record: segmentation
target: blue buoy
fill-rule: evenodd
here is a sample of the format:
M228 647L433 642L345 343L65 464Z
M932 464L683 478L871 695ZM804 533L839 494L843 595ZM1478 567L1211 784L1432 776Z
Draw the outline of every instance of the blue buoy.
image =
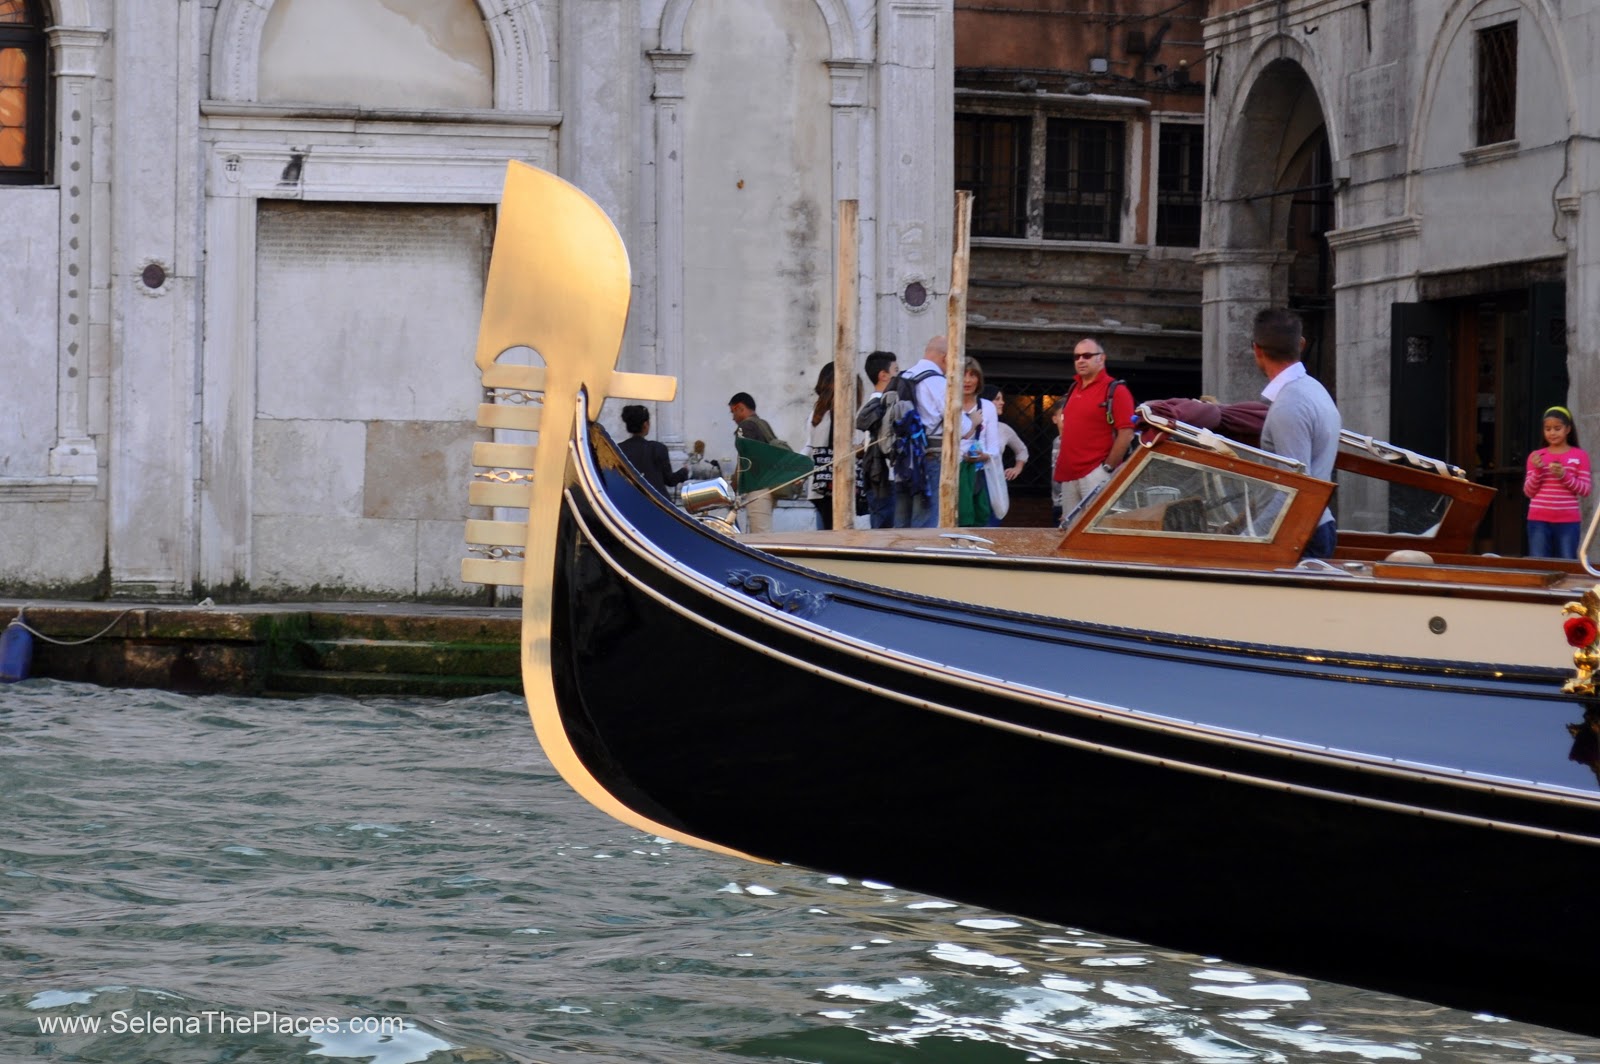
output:
M33 636L19 620L13 620L0 635L0 682L13 682L28 679L33 651Z

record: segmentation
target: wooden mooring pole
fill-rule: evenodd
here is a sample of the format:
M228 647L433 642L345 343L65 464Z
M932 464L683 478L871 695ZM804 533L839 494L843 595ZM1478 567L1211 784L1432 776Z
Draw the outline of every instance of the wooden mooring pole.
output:
M957 493L961 462L960 427L964 378L964 351L970 251L970 232L973 196L970 191L963 190L956 193L951 276L947 313L946 395L942 446L941 481L939 487L939 528L956 528L959 524Z
M852 453L855 415L859 399L857 385L857 353L859 272L858 259L859 205L856 199L838 201L838 232L836 248L836 279L832 443L834 462L832 481L832 524L835 529L853 529L855 520L856 466Z

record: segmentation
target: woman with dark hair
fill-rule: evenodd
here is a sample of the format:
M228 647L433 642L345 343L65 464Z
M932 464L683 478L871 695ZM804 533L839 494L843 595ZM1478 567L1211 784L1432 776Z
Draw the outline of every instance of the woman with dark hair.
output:
M644 405L628 405L623 408L622 417L629 436L619 444L619 448L646 481L664 495L669 487L687 481L689 472L686 466L673 472L668 451L663 444L647 439L650 423L649 411Z
M832 413L834 390L835 366L830 362L821 367L814 389L815 401L810 423L809 450L816 468L808 484L807 497L817 511L819 528L825 530L833 528L832 515L833 425Z

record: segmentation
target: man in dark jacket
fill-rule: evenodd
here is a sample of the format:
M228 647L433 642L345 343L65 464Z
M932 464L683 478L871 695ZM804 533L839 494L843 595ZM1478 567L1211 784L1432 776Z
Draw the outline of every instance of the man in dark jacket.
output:
M867 433L867 441L861 465L861 477L867 500L870 527L875 529L893 527L895 502L888 458L880 441L885 436L882 425L885 409L885 394L898 370L895 352L879 350L871 353L865 361L865 373L873 388L873 393L858 410L855 427Z
M669 453L665 445L647 438L650 425L649 411L644 405L628 405L623 408L622 415L625 426L630 435L618 447L649 484L665 495L668 487L684 482L690 474L687 467L672 471Z
M768 423L756 414L756 401L748 392L738 392L729 399L729 412L736 425L736 436L768 444L772 444L777 437ZM771 491L763 490L749 494L744 501L744 510L748 526L746 530L751 533L771 532L772 528L774 501ZM739 488L736 473L735 490Z

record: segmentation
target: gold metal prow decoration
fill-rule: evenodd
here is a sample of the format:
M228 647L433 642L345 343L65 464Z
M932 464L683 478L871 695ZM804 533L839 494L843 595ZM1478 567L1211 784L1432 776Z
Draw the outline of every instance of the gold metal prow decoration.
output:
M525 692L536 735L552 764L587 801L621 821L649 833L745 856L689 838L630 809L595 781L572 748L560 720L551 671L553 587L558 520L564 488L569 445L576 429L579 391L587 392L590 417L597 420L607 397L666 402L677 396L673 377L619 372L616 368L631 298L631 274L624 242L603 210L580 190L552 174L513 160L508 165L487 281L475 360L490 400L479 407L478 425L495 430L538 434L538 443L480 442L473 446L473 464L489 469L468 488L471 505L526 510L523 521L468 521L466 540L485 556L462 560L463 580L522 587L522 666ZM526 347L546 363L542 366L500 363L503 354Z
M1600 584L1584 592L1578 601L1566 603L1561 610L1567 618L1563 626L1568 641L1574 648L1575 675L1564 684L1562 690L1566 693L1592 697L1595 693L1594 673L1600 666L1600 604Z

